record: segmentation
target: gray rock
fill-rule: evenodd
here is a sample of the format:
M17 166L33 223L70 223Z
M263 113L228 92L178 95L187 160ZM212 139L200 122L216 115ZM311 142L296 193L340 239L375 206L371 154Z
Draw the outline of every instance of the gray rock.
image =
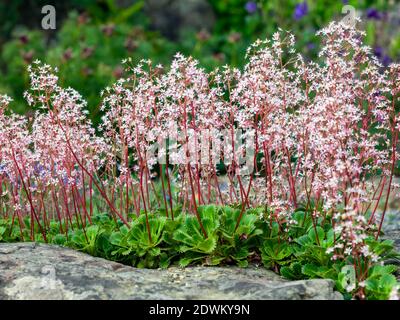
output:
M396 251L399 252L400 252L400 228L396 230L393 230L385 231L385 233L382 238L394 241L394 246Z
M399 209L400 207L400 203L396 202L398 206L397 209L393 209L389 208L391 210L386 213L385 218L382 225L382 229L384 232L399 231L400 229L400 213ZM379 214L379 218L377 224L378 225L380 221L381 217L380 216L380 212L378 212ZM393 205L393 202L390 204Z
M342 299L341 295L333 290L333 281L327 280L287 281L272 272L262 268L251 267L244 269L236 267L191 267L183 269L172 267L166 270L152 269L139 269L87 255L70 249L50 245L30 243L19 243L15 244L0 244L0 299L134 299L225 299L229 300L246 299Z

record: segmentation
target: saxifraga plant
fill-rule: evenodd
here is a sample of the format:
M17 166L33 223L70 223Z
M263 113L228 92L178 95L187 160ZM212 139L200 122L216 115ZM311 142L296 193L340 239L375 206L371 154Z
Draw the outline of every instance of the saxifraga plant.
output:
M267 266L289 277L324 277L338 279L338 287L359 298L387 296L387 287L393 287L393 278L375 266L384 252L375 242L382 233L382 225L390 197L398 186L392 181L398 158L400 64L393 64L385 69L370 53L371 49L362 43L362 32L341 22L333 22L318 33L324 43L320 55L325 63L306 62L294 49L295 37L282 31L275 33L271 41L258 41L248 49L248 61L243 71L226 67L207 74L194 59L177 54L169 70L145 60L134 67L129 58L125 61L127 76L102 92L103 123L95 129L87 118L86 104L76 90L60 88L55 71L50 66L35 62L29 69L32 90L25 93L26 100L35 110L34 116L24 117L8 111L11 98L0 96L0 214L6 219L0 229L0 239L42 241L70 245L78 249L141 266L167 265L177 256L182 266L198 261L214 264L235 262L244 267L249 261L260 259ZM100 212L108 212L113 220L103 225L99 219ZM377 209L382 201L384 208L380 215ZM237 139L246 141L244 146L236 143ZM153 150L158 142L158 154ZM252 143L253 151L246 148Z
M52 220L47 239L49 243L66 246L97 256L142 268L166 268L173 263L182 267L195 264L199 264L211 266L235 264L244 268L250 263L258 265L262 262L264 266L291 280L325 278L335 280L336 288L348 298L353 296L347 291L352 291L356 283L356 277L351 258L344 260L332 260L333 253L326 253L326 248L333 240L333 228L328 223L323 231L318 227L320 246L316 241L316 236L312 227L298 229L297 225L289 225L289 239L278 237L276 225L271 226L255 213L264 213L262 208L247 210L240 227L235 231L236 218L240 213L240 209L227 206L199 206L199 213L210 236L206 240L202 234L195 216L183 214L172 220L157 212L149 214L153 242L149 242L146 229L145 214L139 217L133 216L132 227L128 228L122 221L115 222L110 214L95 214L92 218L92 225L83 230L76 225L74 231L69 231L68 237L59 232L57 222ZM396 297L399 284L393 274L399 268L394 265L380 263L400 258L400 254L393 251L393 241L378 241L371 237L366 240L378 261L369 268L365 282L361 284L368 299L384 299ZM0 231L1 241L12 242L17 240L7 232L12 220L0 220ZM42 241L40 231L36 226L37 240ZM300 215L293 213L294 220Z

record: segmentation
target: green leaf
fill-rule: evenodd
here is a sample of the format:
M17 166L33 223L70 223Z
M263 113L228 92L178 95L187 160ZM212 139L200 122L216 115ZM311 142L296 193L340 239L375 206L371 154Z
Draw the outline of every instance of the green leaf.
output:
M124 237L122 233L120 231L118 232L113 232L110 237L110 243L117 246L121 246L121 244L123 240Z
M199 208L199 212L203 225L206 230L208 238L206 239L202 233L198 219L194 216L186 216L181 225L173 234L173 239L181 244L180 247L180 251L183 252L190 251L208 254L215 250L218 238L216 234L219 224L219 219L216 211L215 206L203 206Z
M141 10L144 5L144 1L142 0L140 1L138 1L129 7L121 11L122 12L118 14L114 20L115 23L121 23L127 21L133 15Z
M355 272L354 267L353 265L346 265L342 267L341 271L338 276L337 283L339 290L343 291L344 292L350 292L355 289L356 285L356 276Z
M318 276L318 266L316 265L311 264L307 264L302 267L302 273L306 275L311 278L317 278Z
M160 248L156 247L158 248L153 248L149 250L149 254L153 256L158 256L162 253L161 252Z
M316 244L320 244L324 239L325 235L324 229L322 227L318 226L317 225L315 229L313 226L310 230L309 229L308 236L312 242ZM318 239L317 237L318 235Z
M179 261L179 266L183 268L184 267L188 266L192 261L192 259L186 258L181 258Z
M167 256L169 255L165 253L161 253L159 263L160 268L164 269L168 268L171 263L173 256Z
M242 268L244 268L248 267L248 260L236 260L238 266Z
M215 249L217 244L217 240L216 237L210 237L200 242L196 248L196 252L198 249L198 251L206 253L212 253Z
M332 267L324 265L320 266L312 264L305 264L302 268L302 273L310 278L319 278L332 279L336 279L337 277L337 273Z
M57 234L53 239L53 243L59 245L63 246L64 245L66 244L67 240L66 236L63 234Z
M370 237L365 240L366 243L372 252L379 256L384 257L391 255L396 256L396 254L394 251L394 241L390 240L383 240L385 241L377 240L373 239L375 238Z
M312 243L312 239L307 235L304 235L300 237L295 239L296 244L297 243L301 246L306 246L308 244Z
M207 265L214 266L216 266L220 264L224 259L224 257L212 256L211 257L207 257L206 261L205 259Z
M138 219L134 221L130 230L127 235L127 244L133 247L146 251L151 249L157 246L163 241L163 236L162 238L164 227L166 223L166 218L149 215L148 218L149 229L148 229L146 221L146 217L143 213ZM149 230L150 231L151 238L149 237Z
M397 271L398 267L394 265L384 265L386 266L379 265L375 265L371 267L370 268L368 274L369 274L369 278L379 277L386 274L391 274Z
M263 263L266 267L270 267L277 264L282 265L289 263L290 261L288 258L291 256L292 252L288 244L282 240L278 240L278 238L269 239L265 240L261 249L261 255Z
M297 262L294 262L289 265L291 266L285 266L281 267L280 272L282 276L288 279L293 280L297 280L305 278L302 272L302 267L301 263Z
M0 241L6 240L5 239L4 235L7 229L5 227L1 226L0 227Z

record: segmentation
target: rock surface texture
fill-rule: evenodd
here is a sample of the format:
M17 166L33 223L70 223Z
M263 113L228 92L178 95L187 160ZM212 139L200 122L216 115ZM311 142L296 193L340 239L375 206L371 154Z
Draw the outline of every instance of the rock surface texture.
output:
M341 295L333 290L333 281L327 280L287 281L272 272L262 268L251 267L244 269L236 267L193 267L182 269L175 267L164 270L139 269L87 255L70 249L41 244L27 243L16 243L14 244L0 244L0 299L159 299L224 299L228 300L243 299L342 299Z

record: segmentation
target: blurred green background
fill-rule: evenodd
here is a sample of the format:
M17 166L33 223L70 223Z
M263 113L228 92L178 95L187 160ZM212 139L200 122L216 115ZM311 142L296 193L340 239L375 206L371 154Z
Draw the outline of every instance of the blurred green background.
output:
M29 84L26 68L33 60L39 59L59 68L59 74L62 85L74 87L88 100L91 118L96 123L100 120L99 107L100 99L99 94L102 89L123 75L121 60L130 57L136 62L142 59L151 59L155 63L168 64L176 52L195 56L207 70L226 64L242 67L245 51L250 43L259 38L271 37L278 27L291 31L296 35L298 50L309 59L316 59L319 45L315 32L331 21L343 18L342 9L345 5L352 5L363 20L359 27L367 32L366 42L373 48L374 53L384 65L400 60L400 2L393 0L302 0L260 0L256 1L236 0L74 0L67 1L33 0L0 0L0 92L8 94L14 98L13 109L18 112L28 112L27 106L22 96ZM41 8L48 3L56 7L57 30L42 30L41 25L42 15Z

